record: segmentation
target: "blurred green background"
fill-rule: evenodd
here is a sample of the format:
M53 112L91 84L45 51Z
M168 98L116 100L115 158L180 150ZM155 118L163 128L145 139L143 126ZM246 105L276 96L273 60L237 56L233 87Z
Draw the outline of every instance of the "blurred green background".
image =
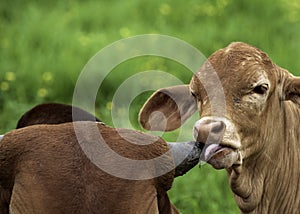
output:
M94 1L88 1L70 0L66 1L10 0L2 0L0 6L0 134L15 128L18 119L23 113L37 104L45 102L54 102L71 103L75 84L80 73L87 61L100 50L115 41L135 35L152 33L163 34L176 37L189 43L198 49L206 56L234 41L244 41L262 49L280 66L286 68L296 75L300 73L300 0L254 0L250 1L242 0L172 0L166 1L162 0ZM182 213L239 213L232 196L224 170L216 171L208 165L196 167L185 176L177 178L172 189L169 193L172 201ZM158 57L142 57L137 59L130 60L116 67L105 80L100 90L96 105L96 115L108 124L113 126L110 113L112 106L111 100L115 91L122 82L135 73L146 70L161 70L172 73L187 84L193 73L187 71L183 66L166 59ZM137 122L137 113L151 92L142 95L135 99L130 108L131 121L135 128L139 129ZM163 136L170 141L175 139L179 132L174 132Z

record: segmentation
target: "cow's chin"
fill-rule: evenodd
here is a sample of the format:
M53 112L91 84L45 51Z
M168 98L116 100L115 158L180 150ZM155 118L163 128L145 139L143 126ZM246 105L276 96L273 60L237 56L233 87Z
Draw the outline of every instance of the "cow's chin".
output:
M214 167L216 169L220 169L229 168L233 166L235 164L239 164L240 162L239 152L235 149L229 148L231 147L222 146L215 144L216 145L211 145L206 148L204 152L205 152L204 157L203 156L204 161L208 163Z

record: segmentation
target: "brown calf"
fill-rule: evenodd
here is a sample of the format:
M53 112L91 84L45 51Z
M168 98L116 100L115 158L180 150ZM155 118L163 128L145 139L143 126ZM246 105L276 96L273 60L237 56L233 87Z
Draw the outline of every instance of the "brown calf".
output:
M160 138L130 130L110 128L101 123L89 122L76 122L57 125L35 125L12 131L5 135L0 143L0 184L1 200L0 209L1 213L178 213L177 209L171 204L166 191L171 187L174 177L183 174L197 164L201 151L196 144L192 142L180 144L168 144ZM42 105L38 107L39 111L35 114L25 113L26 117L21 117L22 124L33 125L39 123L47 123L46 116L41 112L52 112L51 123L55 123L54 118L58 118L57 123L61 123L65 114L59 114L66 111L52 111L56 105ZM131 165L129 160L138 161L138 165ZM174 171L174 163L179 164ZM146 161L158 158L158 161ZM64 108L72 108L72 106L64 106ZM70 114L67 115L66 119L70 119Z

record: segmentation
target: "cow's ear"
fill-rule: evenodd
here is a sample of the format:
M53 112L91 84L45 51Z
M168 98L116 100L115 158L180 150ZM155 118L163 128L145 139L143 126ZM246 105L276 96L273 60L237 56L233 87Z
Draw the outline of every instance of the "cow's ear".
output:
M197 109L197 104L195 98L191 94L188 85L180 85L161 89L155 92L146 102L142 108L139 115L139 121L143 128L154 131L171 131L180 127Z
M285 100L290 100L295 103L299 105L300 107L300 77L290 77L287 81L284 88L285 94Z

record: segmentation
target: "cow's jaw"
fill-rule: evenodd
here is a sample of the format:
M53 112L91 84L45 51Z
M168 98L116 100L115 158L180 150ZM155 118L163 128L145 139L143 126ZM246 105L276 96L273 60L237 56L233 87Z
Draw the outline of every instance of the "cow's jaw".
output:
M205 123L206 127L210 122L206 121L222 122L225 126L225 130L219 133L220 136L215 137L218 133L209 132L207 137L205 135L206 142L201 142L205 144L205 145L200 158L201 160L210 164L216 169L230 168L234 165L241 165L243 159L240 151L239 150L241 146L240 140L238 135L234 126L230 121L225 118L209 117L204 117L200 119L200 120L196 122L194 129L194 134L195 139L200 139L197 134L204 134L199 131Z

